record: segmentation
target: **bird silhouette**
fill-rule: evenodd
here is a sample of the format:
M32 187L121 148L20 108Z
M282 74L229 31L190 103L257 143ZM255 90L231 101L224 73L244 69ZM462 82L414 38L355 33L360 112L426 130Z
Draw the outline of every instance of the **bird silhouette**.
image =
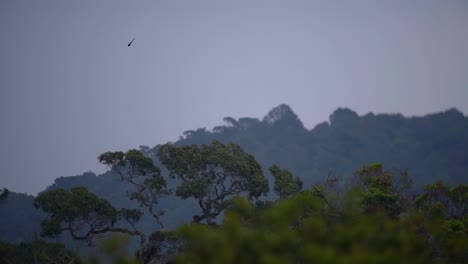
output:
M136 38L133 38L130 42L129 44L128 42L128 47L130 47L133 42Z

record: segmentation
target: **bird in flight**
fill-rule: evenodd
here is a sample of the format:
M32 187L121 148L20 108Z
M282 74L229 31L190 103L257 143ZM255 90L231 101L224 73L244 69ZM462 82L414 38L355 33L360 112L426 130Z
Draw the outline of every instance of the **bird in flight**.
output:
M129 48L133 42L136 38L133 38L128 45Z

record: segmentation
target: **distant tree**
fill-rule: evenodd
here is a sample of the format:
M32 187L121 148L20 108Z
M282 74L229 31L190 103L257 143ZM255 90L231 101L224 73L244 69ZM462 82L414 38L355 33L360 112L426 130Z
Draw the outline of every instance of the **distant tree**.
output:
M146 208L147 212L151 215L158 225L160 229L147 236L141 246L137 254L145 263L150 261L154 258L160 258L164 251L168 252L167 248L174 246L170 234L166 232L166 227L162 218L166 212L159 207L160 199L168 196L171 192L167 186L167 182L161 173L160 167L155 166L152 159L146 156L142 152L133 149L126 152L107 152L102 154L98 158L101 163L107 165L109 168L120 176L122 181L126 181L134 186L134 191L127 194L131 200L135 200L139 204L140 208ZM122 209L123 213L131 219L138 219L132 218L135 214L140 215L144 214L138 209L128 210ZM130 222L127 220L133 228L135 222Z
M144 239L144 235L137 231L114 226L120 216L130 221L137 221L141 215L136 211L126 210L118 211L107 201L98 197L83 187L76 187L68 191L61 188L47 191L40 194L35 200L35 206L42 209L48 216L42 221L42 236L51 237L55 237L65 231L69 233L74 240L79 240L84 241L91 245L93 244L93 236L109 232L114 232L140 236L143 243Z
M140 152L145 153L147 153L150 149L151 148L145 145L141 145L139 146Z
M415 203L416 207L427 216L438 217L445 219L453 218L460 219L468 215L468 184L460 184L452 188L441 181L440 181L424 186L423 193L416 198Z
M468 243L468 185L464 184L460 184L454 187L449 186L440 180L425 186L422 194L417 197L414 202L417 211L424 216L425 220L417 223L420 227L420 232L425 235L436 258L445 260L448 263L467 263L468 259L468 252L465 247ZM433 224L425 224L426 221Z
M166 229L161 217L164 215L164 211L157 208L160 199L170 194L165 178L162 176L159 168L155 166L151 158L147 157L137 150L130 150L126 152L108 152L101 154L98 158L101 163L108 166L111 170L115 172L120 176L122 181L125 181L131 184L135 187L135 191L128 194L131 200L136 200L142 208L146 208L151 215L157 222L161 229Z
M176 195L184 199L192 197L197 201L199 206L202 210L201 215L195 215L192 221L200 223L205 220L208 223L214 223L215 218L228 207L233 196L241 194L247 195L250 200L255 199L269 191L268 182L264 176L261 167L254 157L243 150L244 149L235 143L224 144L218 141L214 141L209 145L201 145L177 146L169 144L163 145L159 150L158 155L161 161L168 169L172 177L176 177L180 179L181 183L176 190Z
M183 133L184 137L182 138L185 140L191 140L198 143L203 141L207 134L208 135L211 133L205 128L200 128L196 130L188 130L184 132Z
M382 163L377 163L367 166L365 165L354 174L362 188L362 192L361 203L366 213L374 213L381 210L385 210L389 214L395 216L399 215L403 211L410 205L410 196L409 192L412 186L412 181L409 177L406 171L397 170L394 172L384 171Z
M303 181L298 177L294 177L291 172L285 169L281 169L278 165L274 165L269 168L270 172L273 176L275 180L274 182L274 186L273 190L279 195L280 199L288 197L295 194L301 190L302 190Z
M0 190L0 200L6 199L8 197L9 191L7 188L3 188L1 189Z
M239 125L236 119L235 119L231 117L224 117L223 120L224 122L233 127L238 127Z

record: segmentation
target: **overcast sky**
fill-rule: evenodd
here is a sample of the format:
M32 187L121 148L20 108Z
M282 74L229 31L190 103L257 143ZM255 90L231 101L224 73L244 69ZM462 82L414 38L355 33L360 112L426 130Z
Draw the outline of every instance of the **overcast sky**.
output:
M201 0L101 1L0 0L0 185L15 191L35 194L49 185L59 176L77 175L85 171L103 172L105 168L97 163L97 156L102 152L175 141L185 130L221 125L223 117L262 117L273 107L282 103L289 104L309 129L328 118L332 111L341 106L349 107L361 114L369 112L400 112L406 115L421 115L454 107L468 114L468 1L308 1ZM126 44L136 36L131 48Z

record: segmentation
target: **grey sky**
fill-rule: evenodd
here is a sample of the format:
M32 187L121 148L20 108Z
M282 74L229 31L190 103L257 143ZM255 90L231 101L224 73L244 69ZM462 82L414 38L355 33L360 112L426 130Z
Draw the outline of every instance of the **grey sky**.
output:
M0 184L15 191L35 194L52 183L55 177L78 174L90 170L101 173L105 168L97 163L97 156L104 151L125 149L177 140L184 130L221 125L223 117L261 117L279 103L288 103L309 128L327 119L330 113L339 106L347 106L362 114L369 112L400 112L406 115L419 115L455 107L468 114L468 1L252 1L191 1L95 1L49 1L0 0L0 7L0 134ZM135 41L129 49L126 45L134 36Z

